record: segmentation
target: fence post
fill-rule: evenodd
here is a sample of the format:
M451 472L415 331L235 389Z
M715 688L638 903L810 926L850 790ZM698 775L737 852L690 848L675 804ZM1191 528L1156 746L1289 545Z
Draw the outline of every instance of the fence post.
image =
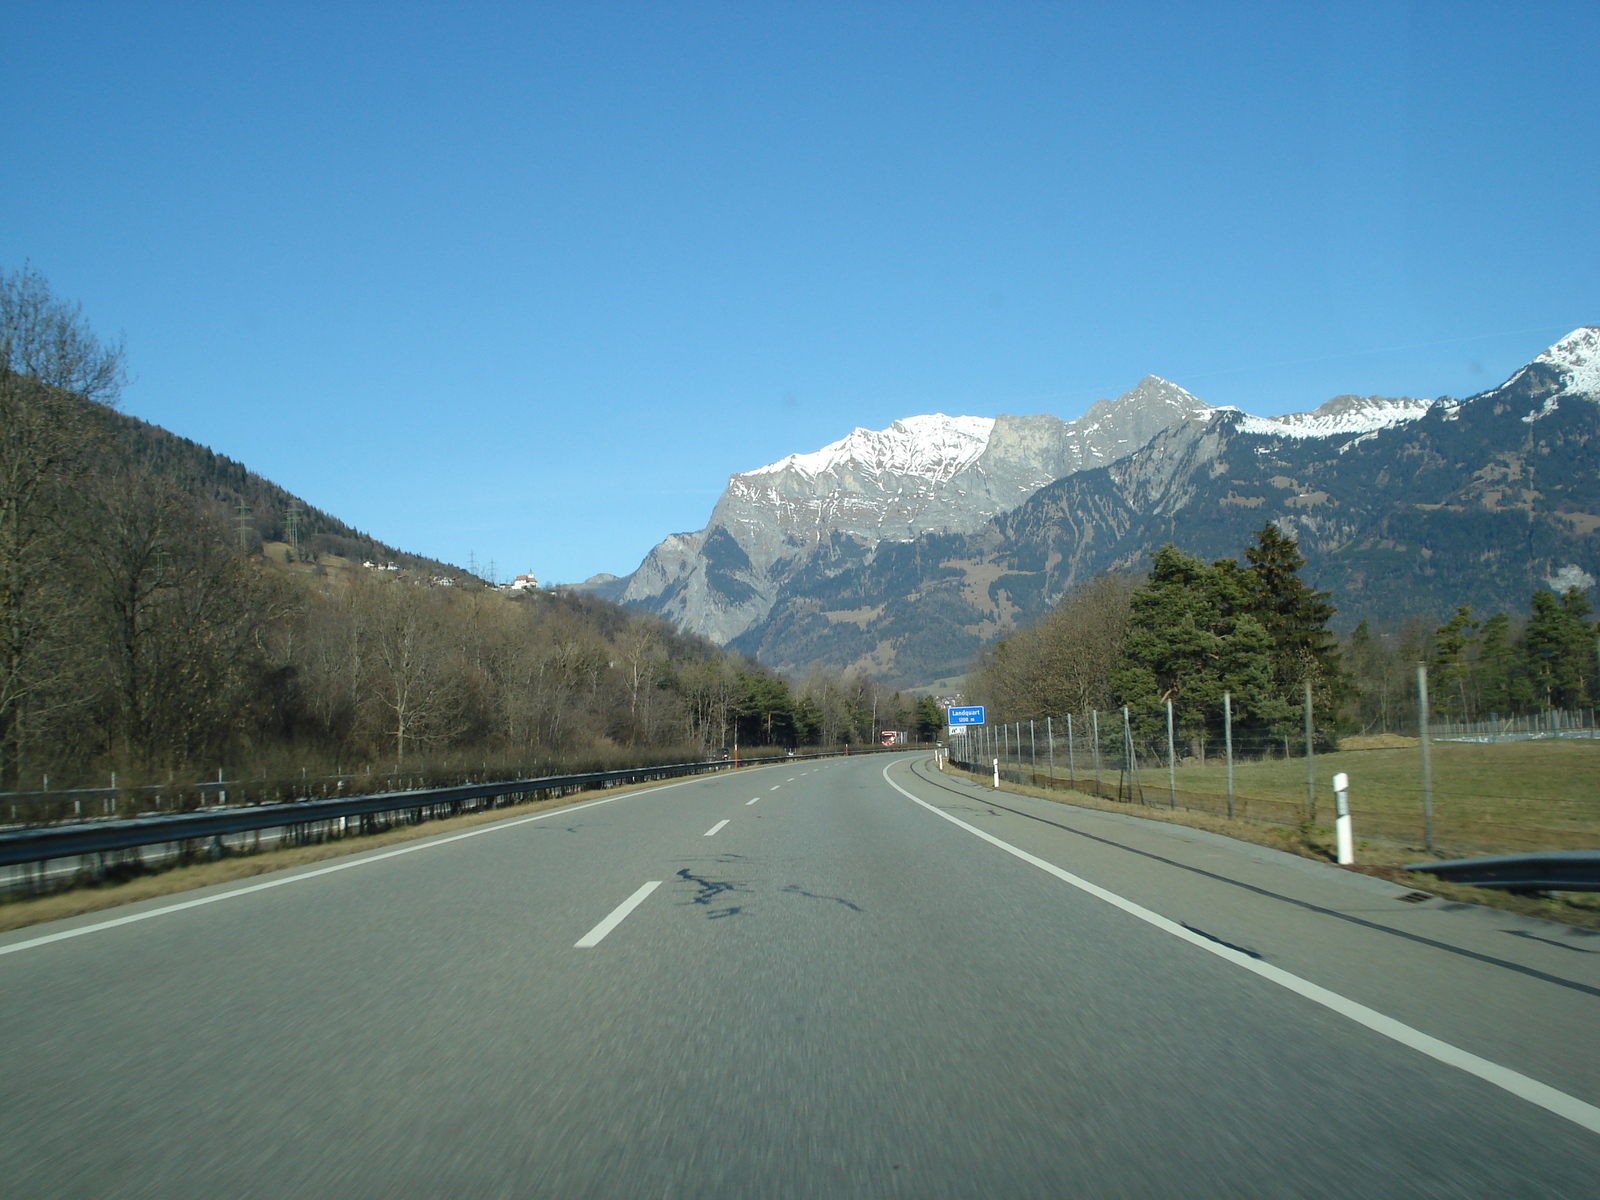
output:
M1037 772L1037 763L1035 729L1035 721L1031 718L1029 723L1030 739L1030 769L1033 786L1038 787Z
M1053 729L1052 718L1047 716L1047 759L1051 790L1056 789L1056 781L1053 754Z
M1102 794L1101 789L1100 742L1098 730L1098 710L1094 709L1092 713L1092 730L1093 750L1095 793L1097 797Z
M1313 693L1311 680L1307 678L1304 682L1304 723L1307 765L1307 823L1314 824L1316 813L1315 779L1313 749Z
M1134 791L1137 790L1141 804L1144 804L1142 789L1138 782L1136 753L1132 736L1129 706L1123 705L1122 711L1124 730L1124 747L1125 767L1129 783L1129 801L1131 802Z
M1075 790L1075 748L1072 718L1072 714L1068 713L1067 720L1069 767L1069 788Z
M1435 850L1433 833L1431 762L1429 732L1429 705L1427 671L1425 663L1418 662L1417 675L1419 699L1419 728L1421 753L1422 799L1424 819L1424 837L1426 849L1431 853Z
M1169 697L1166 701L1166 723L1169 775L1169 808L1175 810L1176 805L1175 796L1175 750L1173 709L1172 702Z
M1231 712L1231 694L1224 690L1224 706L1225 742L1227 793L1227 812L1230 819L1234 818L1234 787Z

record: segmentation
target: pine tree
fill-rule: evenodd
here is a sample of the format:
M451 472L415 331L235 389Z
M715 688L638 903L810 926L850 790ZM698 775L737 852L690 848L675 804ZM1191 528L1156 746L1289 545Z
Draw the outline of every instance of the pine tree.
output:
M1471 618L1471 605L1461 605L1446 624L1439 627L1431 637L1427 662L1430 681L1430 704L1438 713L1453 713L1463 719L1470 717L1472 706L1468 700L1467 683L1470 672L1469 651L1476 644L1472 634L1479 624Z
M1326 626L1337 610L1328 601L1330 593L1314 591L1298 576L1305 563L1296 540L1284 536L1274 523L1254 533L1258 544L1245 550L1254 613L1272 639L1275 675L1286 690L1295 691L1309 676L1318 687L1332 683L1340 675L1337 640Z
M1593 704L1600 694L1597 677L1597 655L1596 636L1600 629L1589 620L1593 613L1587 597L1578 587L1571 587L1562 597L1562 608L1568 619L1568 661L1572 665L1574 689L1568 708Z
M1530 695L1523 657L1512 639L1510 618L1503 612L1497 612L1482 624L1477 672L1477 687L1482 711L1504 716L1524 708Z
M1275 524L1270 523L1255 533L1257 544L1244 550L1252 611L1267 633L1272 645L1273 674L1279 698L1292 707L1300 706L1303 686L1309 680L1314 687L1315 719L1321 740L1331 740L1335 717L1346 687L1336 636L1327 627L1337 610L1328 602L1330 593L1313 590L1298 575L1306 563L1296 540L1284 536Z
M1208 566L1168 544L1153 554L1150 579L1132 595L1130 620L1120 664L1111 678L1118 695L1138 715L1142 734L1155 737L1164 729L1166 700L1173 700L1178 729L1203 756L1205 743L1220 734L1223 691L1232 692L1235 726L1241 736L1271 732L1289 720L1290 711L1275 689L1271 638L1252 611L1252 596L1236 563L1225 560Z
M1572 587L1560 600L1548 589L1538 589L1532 596L1532 612L1523 638L1534 702L1544 708L1575 708L1589 705L1589 694L1585 686L1594 630L1589 621L1590 605L1580 590Z

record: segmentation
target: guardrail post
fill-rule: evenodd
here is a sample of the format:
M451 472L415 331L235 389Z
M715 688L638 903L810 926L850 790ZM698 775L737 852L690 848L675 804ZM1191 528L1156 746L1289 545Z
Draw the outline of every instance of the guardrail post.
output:
M1336 839L1337 861L1342 865L1353 864L1353 840L1348 795L1349 780L1347 774L1341 772L1333 776L1336 806Z

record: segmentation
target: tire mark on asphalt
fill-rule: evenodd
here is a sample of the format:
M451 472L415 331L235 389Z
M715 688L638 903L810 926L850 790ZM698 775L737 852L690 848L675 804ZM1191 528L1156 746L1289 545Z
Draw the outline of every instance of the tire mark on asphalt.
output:
M749 889L731 881L715 880L693 874L690 868L682 868L676 874L682 880L695 886L697 890L690 903L708 908L707 919L719 919L740 914L743 906L735 905L725 905L719 908L711 908L713 903L725 895L745 892Z
M1265 956L1259 952L1227 941L1195 926L1187 922L1178 922L1182 927L1199 936L1219 945L1223 946L1254 959L1265 961Z
M782 892L796 894L808 898L830 901L849 908L858 913L865 912L860 906L842 897L822 895L808 891L795 884L790 884L781 889Z

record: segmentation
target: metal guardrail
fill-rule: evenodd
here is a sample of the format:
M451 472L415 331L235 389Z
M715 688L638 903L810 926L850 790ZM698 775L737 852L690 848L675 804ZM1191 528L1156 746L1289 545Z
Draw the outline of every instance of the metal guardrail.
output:
M1600 850L1545 851L1522 854L1479 857L1441 862L1407 864L1404 870L1425 873L1450 882L1515 892L1564 891L1600 891Z
M442 807L452 816L477 801L547 792L562 792L693 775L736 768L841 756L837 751L734 762L726 759L464 785L328 799L205 809L199 811L19 829L0 834L0 868L108 853L155 845L203 842L227 835L417 810L420 817L437 814ZM853 753L883 753L876 748Z

